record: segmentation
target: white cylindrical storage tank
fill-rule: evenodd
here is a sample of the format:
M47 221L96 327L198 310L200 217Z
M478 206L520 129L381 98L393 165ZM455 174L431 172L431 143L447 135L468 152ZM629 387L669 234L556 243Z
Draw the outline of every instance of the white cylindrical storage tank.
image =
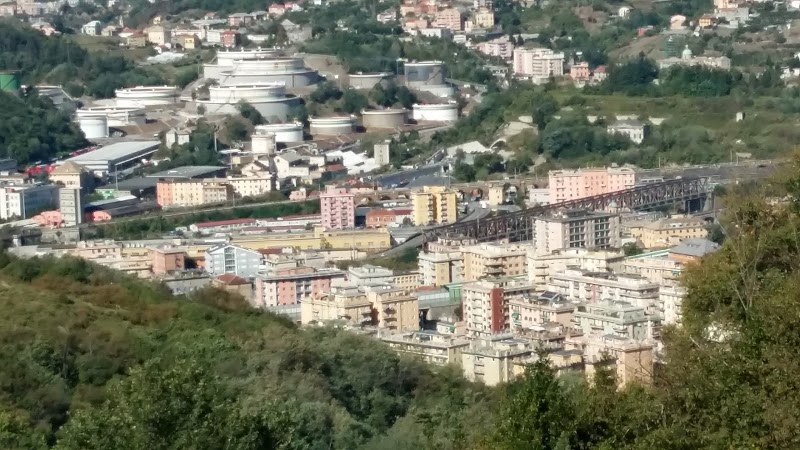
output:
M384 80L391 78L392 74L387 72L373 73L363 73L359 72L359 73L348 75L349 86L356 89L371 89Z
M275 154L276 146L276 139L274 133L266 132L261 133L257 132L251 136L251 150L253 154L271 156Z
M286 57L269 57L267 58L259 58L235 60L231 61L229 66L217 66L213 68L208 67L205 76L219 80L221 84L238 84L272 82L282 82L288 87L302 87L316 83L319 79L319 74L315 71L306 67L302 58Z
M423 61L421 62L408 62L404 64L404 72L406 84L409 88L418 88L422 86L439 86L445 84L446 75L445 64L441 61Z
M237 103L242 100L244 100L250 103L255 103L266 100L272 100L285 97L286 91L284 83L253 83L251 84L234 84L218 86L213 86L209 88L209 101L215 103L220 102Z
M116 105L124 107L139 107L144 106L167 105L175 103L178 95L178 89L174 86L168 86L139 86L131 88L118 89L115 91L116 101Z
M130 107L102 106L83 108L76 111L76 116L79 121L85 118L94 117L103 117L107 119L107 126L112 127L134 125L140 125L146 123L146 117L144 109L140 108Z
M221 50L217 52L216 59L216 64L219 66L229 67L233 65L233 61L240 60L273 57L279 54L279 50L272 48L260 48L248 50L246 49L236 50Z
M407 114L407 110L403 109L384 109L382 110L362 110L362 123L363 127L368 129L373 128L379 128L392 129L404 126L406 124Z
M320 135L332 135L349 134L353 132L355 121L355 117L351 116L341 116L339 117L310 118L310 133L315 136Z
M457 103L453 102L454 103L438 104L413 104L412 111L413 119L417 121L425 121L448 122L456 121L458 118L459 112Z
M95 117L85 117L79 119L79 127L87 139L95 139L106 138L109 136L108 123L107 117L103 116L97 116Z
M255 126L256 133L270 133L274 134L276 143L290 143L301 142L304 140L303 131L303 124L299 122L292 123L285 123L261 125Z

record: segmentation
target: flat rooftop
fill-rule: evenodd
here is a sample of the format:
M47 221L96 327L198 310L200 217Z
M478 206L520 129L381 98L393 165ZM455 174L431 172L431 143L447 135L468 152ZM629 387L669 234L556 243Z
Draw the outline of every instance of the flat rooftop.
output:
M219 171L226 170L226 167L222 166L183 166L148 175L145 176L148 178L195 178L214 173Z
M129 141L125 142L120 142L108 145L96 150L67 159L77 163L107 160L111 161L121 159L135 155L140 152L158 148L161 141Z

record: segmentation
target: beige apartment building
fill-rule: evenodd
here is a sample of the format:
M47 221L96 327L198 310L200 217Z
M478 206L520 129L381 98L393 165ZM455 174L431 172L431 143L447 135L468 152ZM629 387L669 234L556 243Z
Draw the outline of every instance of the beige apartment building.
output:
M600 367L610 367L616 373L616 380L619 386L624 386L629 383L649 384L652 382L654 366L654 349L652 344L648 342L638 341L623 337L612 335L586 335L573 337L566 339L566 347L582 351L585 367L585 372L587 379L591 380L596 370Z
M526 255L531 246L523 245L515 245L492 243L483 243L464 247L461 250L463 265L463 272L462 281L467 282L476 281L486 277L511 277L525 274L527 269Z
M441 366L449 364L461 366L462 362L462 351L469 346L470 341L460 336L427 331L419 331L415 332L384 334L380 334L380 339L396 352L417 357L425 362Z
M462 281L462 254L458 251L452 251L450 252L420 252L418 259L420 282L422 286L441 286Z
M489 386L493 386L511 381L515 375L515 363L528 359L534 351L528 340L514 338L510 335L496 337L492 339L481 339L472 341L469 346L462 351L462 367L465 377L472 381L481 382Z
M534 250L529 250L527 256L527 267L528 279L537 289L542 291L546 290L552 274L565 270L569 267L577 268L594 272L605 271L617 271L622 268L625 257L623 252L612 250L591 250L584 248L571 248L554 251L546 254L539 254Z
M587 335L595 334L602 335L606 334L626 337L636 341L643 341L649 338L660 337L660 322L656 322L645 314L645 309L623 302L611 302L606 301L595 303L587 303L577 306L573 314L575 324Z
M541 327L546 324L555 323L568 327L572 325L575 305L565 299L562 295L550 291L546 291L526 296L516 296L508 301L510 328L514 331L523 331Z
M395 288L386 289L379 287L369 289L366 293L367 299L371 304L376 324L379 328L400 332L418 330L420 327L419 310L417 296L408 290Z
M536 81L541 81L546 80L550 77L558 77L564 75L564 65L565 57L563 52L556 53L549 49L539 48L515 48L513 56L513 69L515 75L529 77Z
M265 176L251 177L228 177L226 182L232 186L234 193L240 197L254 197L263 195L273 190L274 182L271 174L266 174Z
M343 322L352 326L372 325L373 321L373 313L372 306L366 294L356 286L332 288L331 292L306 299L300 303L301 315L301 324L307 324L333 322Z
M638 228L630 228L631 236L639 240L645 248L654 248L674 246L686 239L706 238L708 233L704 219L684 216L675 216L645 224Z
M419 226L439 224L453 223L457 221L457 196L456 192L441 186L425 186L422 191L412 193L412 218L415 226Z
M620 216L616 214L578 209L561 211L549 216L536 218L534 225L535 248L538 254L547 254L559 249L574 248L607 249L621 247Z
M188 207L199 206L205 204L226 202L232 199L234 195L234 188L224 179L206 179L202 180L192 179L187 180L168 180L158 182L156 188L156 193L157 203L162 207Z
M484 28L489 29L493 28L495 24L495 20L494 13L491 9L481 8L474 13L473 20L477 28Z
M655 284L662 286L676 286L684 267L683 263L675 259L671 258L667 250L662 251L647 253L626 258L623 263L623 272L629 274L640 276Z
M85 193L92 188L93 182L93 178L89 172L81 165L71 161L66 161L65 163L57 167L48 175L51 182L62 185L67 188L80 190Z
M485 337L507 332L510 327L509 305L511 301L530 297L536 294L533 286L524 281L505 278L501 279L484 280L462 284L462 297L463 315L468 336Z

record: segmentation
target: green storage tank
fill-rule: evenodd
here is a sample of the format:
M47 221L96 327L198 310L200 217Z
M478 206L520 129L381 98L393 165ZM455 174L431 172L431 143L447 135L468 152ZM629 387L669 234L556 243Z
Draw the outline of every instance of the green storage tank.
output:
M0 90L11 92L18 92L21 87L19 72L15 71L0 71Z

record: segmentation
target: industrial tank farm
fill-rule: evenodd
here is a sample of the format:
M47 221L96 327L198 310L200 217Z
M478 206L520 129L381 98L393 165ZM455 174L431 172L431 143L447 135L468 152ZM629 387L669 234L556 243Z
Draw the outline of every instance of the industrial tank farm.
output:
M408 111L404 109L380 109L378 110L363 110L361 111L363 127L367 129L392 129L402 127L406 124L407 115Z
M392 77L392 74L387 72L371 73L360 73L348 74L349 86L355 89L364 89L369 90L373 88L378 84L385 80L387 80Z
M455 89L446 82L446 71L444 63L440 61L424 61L420 62L407 62L404 66L405 83L409 89L428 92L440 97L449 97L455 94Z
M261 125L256 126L255 129L256 133L270 133L274 134L276 143L290 143L301 142L304 140L303 131L303 124L299 122L294 122L292 123L284 123Z
M349 134L354 131L355 119L353 116L342 116L338 117L310 118L310 133L314 136Z
M453 122L458 120L459 112L457 103L453 102L448 103L436 104L414 104L412 107L412 116L415 121Z
M205 100L197 100L197 104L204 107L207 114L238 114L237 104L243 100L249 103L267 119L284 121L289 116L291 108L300 103L300 98L287 96L285 84L280 83L249 83L245 84L228 84L220 86L213 86L209 88L209 98Z
M132 88L118 89L115 91L116 105L123 107L137 107L146 106L169 105L175 103L179 92L175 86L138 86Z

